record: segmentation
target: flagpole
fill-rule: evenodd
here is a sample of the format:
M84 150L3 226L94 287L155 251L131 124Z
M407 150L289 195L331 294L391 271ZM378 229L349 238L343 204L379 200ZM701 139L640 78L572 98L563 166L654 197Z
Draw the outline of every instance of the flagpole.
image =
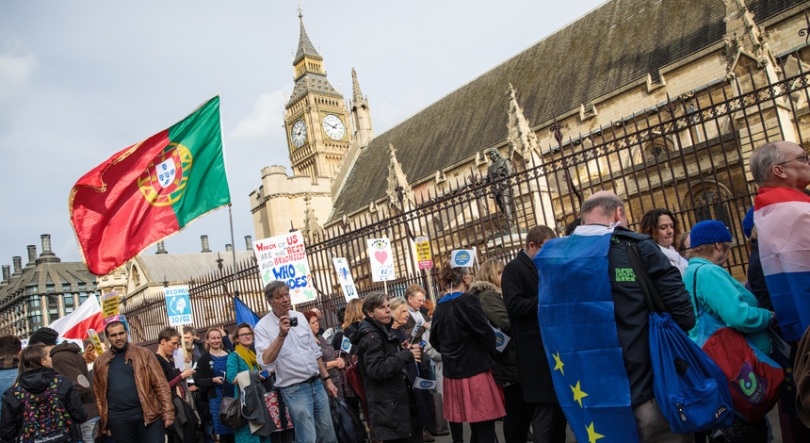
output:
M230 232L232 244L233 271L234 296L238 296L238 290L236 287L236 274L237 270L236 265L236 247L234 233L232 211L232 204L229 202L228 207L230 227Z

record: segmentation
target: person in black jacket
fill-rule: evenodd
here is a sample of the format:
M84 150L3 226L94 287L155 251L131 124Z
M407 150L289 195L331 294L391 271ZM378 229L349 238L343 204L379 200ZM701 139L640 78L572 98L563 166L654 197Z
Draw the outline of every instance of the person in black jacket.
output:
M2 408L0 414L0 442L5 443L17 442L31 421L23 419L31 411L27 411L25 405L17 395L24 391L37 397L43 397L55 381L56 385L56 396L68 415L72 426L65 420L61 423L64 430L70 437L72 441L81 441L80 423L86 420L87 414L80 397L69 378L56 374L52 368L50 356L46 346L40 343L28 346L20 354L19 379L2 394Z
M363 299L363 308L366 318L360 322L356 331L352 331L350 339L358 350L358 359L367 397L371 440L401 443L422 443L422 428L418 423L417 407L411 386L407 379L406 366L419 361L421 356L421 348L417 345L403 346L388 326L391 321L391 315L386 294L374 291Z
M619 197L609 191L600 191L587 198L582 207L583 228L589 225L615 226L608 256L608 270L614 302L614 310L618 339L622 349L622 355L630 386L631 402L641 442L682 442L693 441L692 435L674 434L655 400L653 389L653 370L650 354L648 324L649 312L645 304L643 292L637 280L630 282L616 279L617 269L633 269L632 264L628 255L629 242L635 242L641 261L661 296L666 311L685 332L695 326L695 315L690 297L681 279L679 270L672 265L651 237L623 228L628 224L623 203Z
M195 371L189 368L181 372L175 365L172 352L180 346L181 334L174 328L168 327L161 331L158 337L159 343L156 355L172 393L172 400L175 407L176 420L173 427L167 429L167 435L169 443L188 443L196 440L196 428L199 424L190 405L186 400L188 392L185 380L193 376ZM185 423L179 419L183 413L188 419ZM183 411L178 410L182 407Z
M213 434L218 435L220 443L234 443L234 430L222 424L219 418L220 408L223 397L233 397L233 385L225 381L225 374L229 353L223 346L223 332L221 328L211 328L205 333L206 352L202 354L198 362L197 371L195 375L195 383L201 392L209 406L211 413Z
M494 359L496 351L495 335L477 297L467 292L472 279L468 268L452 268L447 261L442 268L439 280L448 291L439 299L435 310L429 338L431 346L441 354L443 363L443 394L444 418L451 422L460 423L469 422L472 434L471 441L482 443L496 443L495 420L506 415L499 390L493 378L491 369L496 365Z
M539 225L530 229L526 238L526 248L518 252L517 256L505 266L502 275L501 286L512 332L511 337L517 352L518 367L523 400L534 413L524 415L515 432L520 435L526 435L531 424L534 443L563 443L565 439L566 419L557 399L552 381L551 372L546 358L538 321L538 270L532 260L546 241L557 236L548 226ZM530 417L530 424L526 419Z

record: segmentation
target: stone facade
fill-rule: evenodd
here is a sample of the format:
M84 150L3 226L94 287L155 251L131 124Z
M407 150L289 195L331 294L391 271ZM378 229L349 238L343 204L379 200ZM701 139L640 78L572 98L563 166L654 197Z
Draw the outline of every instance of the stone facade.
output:
M2 266L3 279L0 283L0 335L12 334L24 339L38 329L72 312L89 297L98 297L101 291L97 288L97 279L82 262L64 262L52 252L50 234L41 235L42 253L37 257L36 245L28 245L28 262L23 268L21 256L13 256L13 274L11 267L7 265Z

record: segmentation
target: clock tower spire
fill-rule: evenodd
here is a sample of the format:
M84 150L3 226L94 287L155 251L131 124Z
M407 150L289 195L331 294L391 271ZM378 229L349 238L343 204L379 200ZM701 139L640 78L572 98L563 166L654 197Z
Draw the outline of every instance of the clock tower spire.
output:
M347 129L347 120L348 114L343 97L331 84L327 78L322 57L316 49L309 37L304 26L302 13L299 7L300 32L298 48L293 60L295 86L285 110L285 126L288 137L290 160L294 175L310 175L314 180L318 177L335 177L351 142L351 135Z

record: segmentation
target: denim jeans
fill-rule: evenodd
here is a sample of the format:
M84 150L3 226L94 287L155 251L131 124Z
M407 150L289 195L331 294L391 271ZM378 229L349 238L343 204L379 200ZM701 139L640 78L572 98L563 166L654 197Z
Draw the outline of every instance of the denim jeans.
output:
M296 443L338 443L332 421L328 397L321 381L317 379L313 382L304 382L287 387L280 388L285 403L289 409L294 426Z

